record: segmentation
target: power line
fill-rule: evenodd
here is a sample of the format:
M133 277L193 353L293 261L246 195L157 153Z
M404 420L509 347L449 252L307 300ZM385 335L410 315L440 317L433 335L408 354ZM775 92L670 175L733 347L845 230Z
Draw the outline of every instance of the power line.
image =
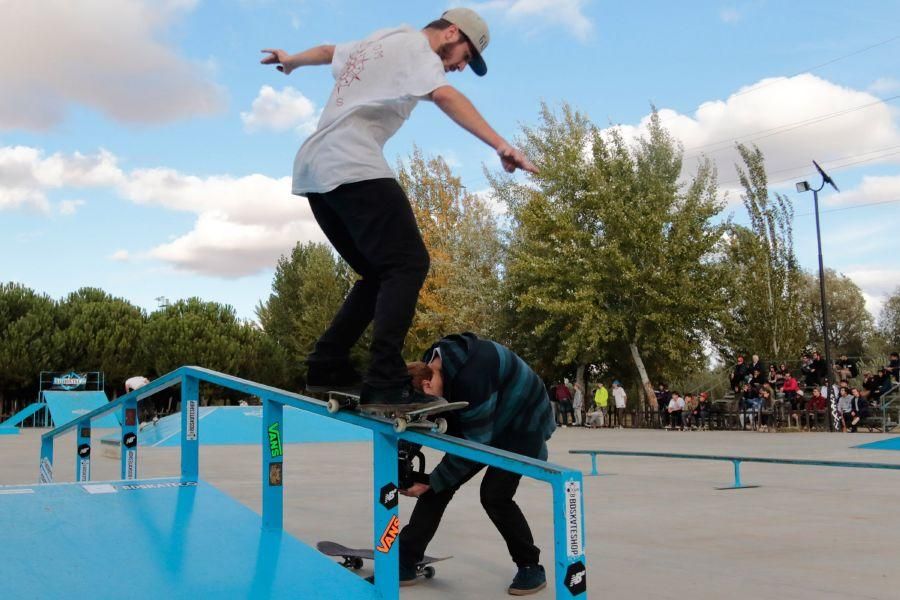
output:
M783 83L786 80L808 72L812 72L845 59L868 51L900 39L900 34L887 39L835 58L802 70L796 72L783 78L776 78L764 84L755 86L734 94L728 97L736 97L755 92L775 84ZM695 106L689 113L695 113L702 105L702 104ZM689 114L685 111L674 111L684 115ZM661 123L674 118L674 116L667 119L661 119Z
M845 211L881 205L892 204L900 202L900 198L895 199L859 204L851 206L828 209L820 210L820 213L828 213ZM814 212L802 213L796 214L793 216L797 217L813 215Z
M900 95L897 95L882 99L868 103L802 120L784 124L774 127L745 134L728 139L724 139L685 149L685 152L696 151L704 148L726 144L721 148L694 154L686 154L685 158L695 158L710 153L718 152L730 148L736 142L742 139L746 142L755 141L825 121L834 118L897 100Z

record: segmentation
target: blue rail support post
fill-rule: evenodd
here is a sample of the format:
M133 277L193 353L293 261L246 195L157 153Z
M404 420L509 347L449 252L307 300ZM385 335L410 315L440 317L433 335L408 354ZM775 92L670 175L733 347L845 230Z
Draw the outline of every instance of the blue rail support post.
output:
M376 589L383 598L395 598L399 584L399 553L397 540L400 532L400 523L398 513L399 496L398 485L398 441L396 435L373 430L374 478L373 476L374 497L373 505L375 582Z
M263 396L262 442L262 493L263 503L262 526L266 529L281 529L283 525L283 425L283 404Z
M556 583L557 597L561 597L562 590L566 589L571 597L586 597L586 568L584 552L584 526L582 484L582 477L580 473L572 473L567 476L557 476L552 483L554 524L554 549L555 567L554 572Z
M41 455L39 469L39 483L43 484L53 482L53 476L54 441L53 436L42 436L41 447Z
M199 380L195 377L183 376L181 384L181 477L183 481L197 482L199 475Z
M91 477L91 424L90 419L82 419L77 426L77 448L75 466L75 482L90 481Z
M122 403L122 415L121 413L122 427L121 476L121 480L136 480L138 476L137 437L138 430L137 407L137 401L136 397L132 396L126 398Z

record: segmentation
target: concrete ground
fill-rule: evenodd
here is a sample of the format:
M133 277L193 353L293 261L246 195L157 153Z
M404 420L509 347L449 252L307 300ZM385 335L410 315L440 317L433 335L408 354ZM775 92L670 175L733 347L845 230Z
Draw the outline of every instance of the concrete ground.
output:
M589 598L704 599L900 599L900 473L893 471L756 464L742 466L743 483L763 486L755 489L720 491L713 488L732 483L731 463L609 456L600 460L602 476L585 479L586 534ZM371 449L368 443L286 445L285 450L285 528L309 544L326 539L363 547L371 541ZM850 446L889 437L873 434L710 432L668 432L648 430L590 430L571 428L558 431L550 443L550 461L589 470L589 457L568 455L569 449L598 448L900 463L900 452L856 450ZM479 506L476 481L458 492L428 553L456 558L437 565L437 578L403 590L404 599L460 598L478 600L508 597L504 591L515 571L501 539ZM260 511L260 448L253 446L210 446L201 448L201 476L255 511ZM26 430L19 436L0 436L0 484L36 482L40 431ZM544 484L524 479L517 497L530 521L538 544L551 565L552 532L549 488ZM141 449L141 478L177 475L179 462L178 448ZM64 438L56 444L56 478L72 477L74 440ZM118 461L95 453L94 480L118 478ZM410 512L412 500L402 499L401 516ZM549 588L535 598L553 598ZM439 455L428 454L430 466Z

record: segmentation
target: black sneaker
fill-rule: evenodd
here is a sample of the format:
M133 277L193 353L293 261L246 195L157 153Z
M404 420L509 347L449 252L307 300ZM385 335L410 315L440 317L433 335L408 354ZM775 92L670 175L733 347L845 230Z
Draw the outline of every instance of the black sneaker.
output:
M419 581L419 577L417 573L417 569L414 567L405 567L401 564L399 568L399 583L400 587L405 587L417 584ZM366 581L373 584L375 583L375 576L374 574L366 578Z
M307 392L322 393L332 391L350 393L358 393L362 385L362 377L349 361L336 361L334 362L309 362L305 388Z
M399 387L380 388L364 384L360 393L360 407L379 408L384 407L388 409L399 406L409 410L415 410L419 408L424 408L448 402L442 398L426 394L415 389L409 384Z
M519 567L518 571L507 591L511 595L528 595L536 592L546 587L546 577L544 567L540 565L527 565L529 566Z

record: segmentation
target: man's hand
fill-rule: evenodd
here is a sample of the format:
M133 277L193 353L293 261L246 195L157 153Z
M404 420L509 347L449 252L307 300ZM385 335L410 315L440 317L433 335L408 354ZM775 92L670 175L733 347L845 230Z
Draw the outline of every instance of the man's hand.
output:
M280 49L264 49L261 52L270 54L263 58L260 62L265 65L273 64L277 64L277 70L282 72L287 76L295 67L288 62L289 55L284 51Z
M418 498L420 496L430 490L430 486L428 484L420 483L415 483L409 488L400 490L400 493L405 496Z
M502 166L507 172L512 173L518 168L534 174L538 174L538 170L534 164L521 152L507 143L503 143L496 149L497 153L500 158Z

